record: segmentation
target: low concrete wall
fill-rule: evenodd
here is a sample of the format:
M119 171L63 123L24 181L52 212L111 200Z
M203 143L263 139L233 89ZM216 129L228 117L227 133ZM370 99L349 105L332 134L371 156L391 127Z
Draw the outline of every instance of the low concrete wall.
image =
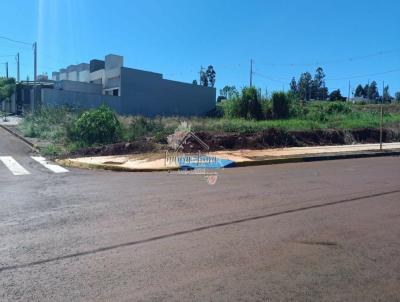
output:
M119 113L123 113L121 110L121 98L117 96L110 96L95 94L83 93L71 91L58 90L52 89L42 89L41 100L43 105L54 106L63 106L61 105L70 106L76 108L87 109L100 107L103 103L107 105L114 110Z
M148 73L137 70L126 68L122 68L122 80L121 87L122 109L125 114L139 114L149 116L163 115L166 116L176 115L183 116L196 116L203 115L215 107L216 89L207 87L168 80L163 79L160 74Z

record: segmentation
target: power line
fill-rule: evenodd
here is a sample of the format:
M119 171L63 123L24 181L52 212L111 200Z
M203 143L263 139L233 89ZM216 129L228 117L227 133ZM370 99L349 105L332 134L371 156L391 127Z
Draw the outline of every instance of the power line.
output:
M391 50L381 51L371 54L370 54L359 56L351 57L343 59L339 59L323 61L304 63L257 63L261 65L272 66L279 66L300 67L315 66L322 65L340 63L346 63L348 62L362 60L367 59L373 57L385 55L400 52L400 49L395 49Z
M292 78L291 77L287 77L273 76L274 77L270 76L269 77L272 78L278 80L284 81L286 82L288 78ZM260 74L266 76L264 77L268 77L268 76L264 75L267 74L262 70L258 68L256 70L255 68L256 72L258 72Z
M386 71L375 73L366 74L362 75L351 76L349 77L344 77L327 79L325 79L329 81L342 80L346 80L360 78L368 77L373 76L382 75L396 72L400 72L400 68L395 68L397 69L394 69Z
M30 43L26 42L13 39L3 36L0 36L0 39L6 40L14 43L18 43L26 45L30 45L31 47L32 43Z
M288 84L287 82L279 80L275 78L262 74L258 72L254 72L253 70L253 74L266 79L276 82L283 84Z
M331 81L348 80L360 78L370 77L375 76L393 73L398 72L400 72L400 68L396 68L396 69L389 70L381 72L372 73L359 75L350 76L334 78L326 78L325 81ZM268 79L272 81L283 83L287 84L286 78L280 77L276 77L268 76L262 73L258 72L258 69L257 71L253 73L261 77Z

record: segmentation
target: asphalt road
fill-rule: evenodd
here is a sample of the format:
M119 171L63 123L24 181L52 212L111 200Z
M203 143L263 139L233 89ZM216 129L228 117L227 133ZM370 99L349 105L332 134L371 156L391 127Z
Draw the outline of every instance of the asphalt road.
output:
M55 174L31 159L30 149L0 128L0 156L12 156L29 171L29 175L13 175L0 161L0 301L279 301L400 301L400 157L393 157L317 162L220 170L217 184L209 186L202 176L161 173L130 173L71 169L68 173Z

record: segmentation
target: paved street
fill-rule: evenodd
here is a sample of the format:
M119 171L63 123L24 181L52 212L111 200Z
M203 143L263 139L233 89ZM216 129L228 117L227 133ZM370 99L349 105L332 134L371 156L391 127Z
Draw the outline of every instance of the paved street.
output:
M31 153L28 147L0 128L0 209L0 301L280 301L400 301L400 157L331 161L229 169L220 171L216 185L208 185L203 176L160 173L132 173L70 169L63 171ZM29 173L14 174L9 163L10 157Z

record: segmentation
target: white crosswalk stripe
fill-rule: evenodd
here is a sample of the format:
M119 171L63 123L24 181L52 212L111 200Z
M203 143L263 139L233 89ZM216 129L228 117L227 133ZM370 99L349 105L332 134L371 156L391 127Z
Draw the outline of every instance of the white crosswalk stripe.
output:
M9 156L0 156L0 161L2 161L7 168L15 175L27 175L31 173L28 171L17 162L13 157Z
M31 156L31 158L39 163L48 169L55 173L65 173L69 172L68 170L58 165L50 163L43 157L37 157Z
M11 156L0 156L0 162L2 162L6 168L8 168L13 175L19 176L24 175L28 175L32 173L35 174L35 171L32 171L33 167L30 167L31 171L29 171L26 169ZM44 167L54 173L66 173L70 171L56 164L51 163L47 161L44 157L36 156L31 156L30 158Z

